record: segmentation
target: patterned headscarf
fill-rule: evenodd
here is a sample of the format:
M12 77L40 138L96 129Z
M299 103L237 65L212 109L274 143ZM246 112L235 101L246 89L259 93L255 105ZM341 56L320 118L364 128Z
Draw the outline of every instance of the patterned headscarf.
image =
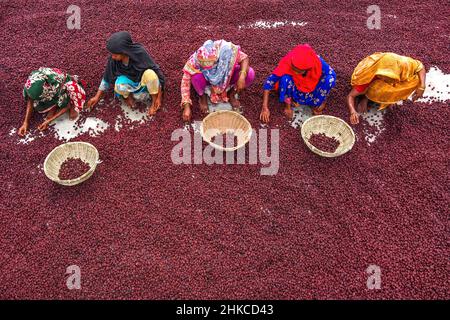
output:
M85 87L85 82L75 75L68 74L56 68L41 67L37 70L33 71L28 78L24 86L23 95L26 100L29 98L33 100L33 107L39 112L45 112L55 105L59 108L65 108L71 99L73 103L78 112L82 109L86 99L86 95L83 87Z
M207 70L212 69L216 63L218 59L219 52L218 49L211 40L209 40L205 42L203 46L198 49L195 54L195 58L198 62L202 69Z
M226 91L227 88L231 79L232 73L239 57L240 47L224 40L213 41L208 39L190 58L184 67L183 71L189 74L193 75L197 73L202 73L206 79L212 86L215 94L219 94Z

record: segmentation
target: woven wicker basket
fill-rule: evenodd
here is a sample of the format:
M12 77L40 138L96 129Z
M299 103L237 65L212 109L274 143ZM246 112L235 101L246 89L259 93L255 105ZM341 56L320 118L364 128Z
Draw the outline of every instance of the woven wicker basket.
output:
M228 151L234 151L244 146L248 143L251 137L252 131L251 125L246 118L237 112L224 110L220 110L209 114L203 120L200 128L200 132L203 139L213 147L219 150ZM233 133L237 138L237 146L231 147L225 147L215 143L211 139L218 134L225 134L227 133Z
M304 141L311 151L323 157L336 157L342 155L351 150L355 142L355 135L351 127L346 122L339 118L333 116L323 115L315 116L308 119L304 122L301 128L301 135ZM313 146L309 141L312 134L319 134L322 133L329 137L333 137L339 141L340 143L338 147L334 153L325 152Z
M44 171L47 177L51 180L62 185L69 186L73 186L85 181L91 177L96 168L97 163L99 159L99 154L96 148L91 144L83 142L70 142L58 146L49 153L44 162ZM68 158L78 158L89 164L90 170L85 173L81 176L75 179L67 180L62 180L58 178L59 173L61 166Z

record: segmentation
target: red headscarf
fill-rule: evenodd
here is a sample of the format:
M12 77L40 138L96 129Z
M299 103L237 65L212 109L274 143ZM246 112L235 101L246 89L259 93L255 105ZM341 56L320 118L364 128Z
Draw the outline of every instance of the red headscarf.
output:
M322 75L322 65L321 61L313 49L307 44L299 45L289 52L286 56L282 58L277 67L273 72L276 76L291 75L297 88L301 91L307 93L314 91ZM297 69L308 70L306 76L294 73L292 66L293 64Z

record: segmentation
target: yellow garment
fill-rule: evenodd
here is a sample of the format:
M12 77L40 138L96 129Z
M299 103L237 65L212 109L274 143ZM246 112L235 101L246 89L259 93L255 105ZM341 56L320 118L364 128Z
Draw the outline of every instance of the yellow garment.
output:
M115 92L121 95L126 99L129 95L132 92L140 90L142 87L146 86L148 91L150 95L154 95L158 93L159 92L160 84L159 79L157 75L154 70L148 69L147 68L142 75L139 87L135 88L128 88L127 92L126 89L120 90L118 86L116 84L115 87Z
M370 84L366 92L367 98L380 104L380 110L399 101L407 99L417 88L420 84L420 79L418 74L424 67L420 61L393 53L385 53L377 52L367 57L360 62L355 69L352 75L351 84L353 86Z
M146 85L149 93L150 95L154 95L158 93L159 91L160 84L159 79L157 75L154 70L148 69L143 73L141 80L141 86L142 86Z

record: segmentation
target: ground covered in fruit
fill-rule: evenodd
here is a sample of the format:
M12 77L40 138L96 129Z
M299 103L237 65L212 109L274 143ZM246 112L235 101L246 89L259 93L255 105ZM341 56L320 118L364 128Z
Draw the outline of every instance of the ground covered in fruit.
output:
M173 165L170 152L177 142L171 141L172 130L183 127L179 110L181 70L189 55L207 39L226 39L242 46L256 72L256 82L241 98L245 115L255 129L262 128L258 119L261 103L262 83L281 57L297 44L310 43L336 71L338 78L325 113L348 120L345 103L351 72L361 59L376 51L391 51L420 59L429 68L436 66L447 75L450 71L448 56L448 5L446 1L414 1L406 4L396 1L380 1L382 30L369 30L366 25L368 7L373 1L276 1L260 0L238 1L135 1L117 0L75 1L81 9L81 30L70 30L66 27L68 0L27 1L18 0L0 2L0 32L2 43L0 51L1 133L0 147L2 191L0 197L0 298L125 299L387 299L450 298L448 257L449 153L448 133L450 129L448 101L404 104L386 112L382 130L372 144L365 140L366 120L354 128L358 139L352 151L336 159L321 158L308 150L299 133L284 117L276 100L271 100L271 122L267 128L280 130L280 168L275 176L260 176L261 165ZM95 94L107 57L105 42L111 32L128 30L135 40L144 44L167 76L168 86L164 107L155 118L138 124L129 122L113 125L122 112L117 102L108 100L92 112L80 116L100 118L104 124L102 135L80 134L71 141L88 141L98 148L102 161L91 179L76 187L63 187L48 180L42 169L44 159L51 150L62 142L50 131L27 143L20 143L15 131L22 122L25 106L21 93L27 74L41 66L57 67L81 76L88 81L88 95ZM81 268L81 290L67 290L65 268L75 264ZM368 290L366 270L372 264L381 268L381 290ZM30 129L35 130L42 116L34 114ZM200 120L201 116L196 109L193 119Z

